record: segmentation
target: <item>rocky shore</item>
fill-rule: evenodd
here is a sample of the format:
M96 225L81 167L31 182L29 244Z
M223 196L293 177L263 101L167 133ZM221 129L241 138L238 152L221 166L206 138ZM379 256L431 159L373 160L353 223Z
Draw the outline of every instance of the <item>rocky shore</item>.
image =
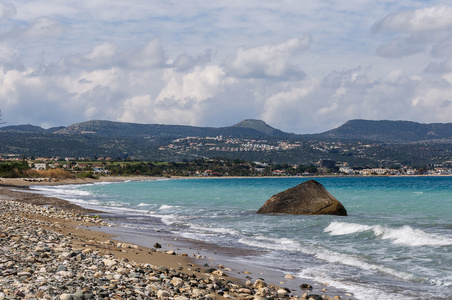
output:
M304 290L298 295L288 288L268 284L262 279L242 281L227 276L232 270L213 263L197 265L196 260L183 253L178 254L171 249L161 249L158 244L153 248L147 248L115 241L112 236L95 230L83 229L89 226L109 226L98 216L79 214L87 212L80 208L76 208L63 200L55 199L13 191L9 188L0 187L0 299L176 299L277 299L341 299L341 297L322 295L322 291L314 292L309 284L301 285Z

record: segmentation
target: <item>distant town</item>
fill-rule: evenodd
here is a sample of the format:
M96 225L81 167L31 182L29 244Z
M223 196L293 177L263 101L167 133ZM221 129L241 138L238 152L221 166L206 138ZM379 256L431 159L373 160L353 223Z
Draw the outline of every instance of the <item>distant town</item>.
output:
M288 164L273 164L266 162L248 162L240 159L204 158L181 162L169 162L126 160L120 160L109 157L98 157L94 159L69 157L54 157L50 158L42 157L34 158L0 158L0 177L12 177L36 178L47 177L58 177L64 172L66 176L99 178L103 176L126 176L130 175L159 176L171 177L171 176L204 177L239 176L403 176L424 175L437 176L452 175L452 167L434 166L430 168L416 168L408 166L402 166L398 168L353 168L329 159L321 159L315 164L310 165ZM270 147L263 141L250 143L249 145L264 147ZM184 141L194 142L192 138L188 138ZM292 147L292 145L282 145L281 147Z

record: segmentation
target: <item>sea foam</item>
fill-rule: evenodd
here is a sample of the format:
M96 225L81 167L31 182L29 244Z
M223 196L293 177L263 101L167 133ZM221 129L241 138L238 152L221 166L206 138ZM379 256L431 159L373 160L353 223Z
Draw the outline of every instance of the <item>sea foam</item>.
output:
M341 222L331 222L323 231L332 235L345 235L363 232L366 231L372 231L375 237L384 240L391 240L393 244L396 244L408 246L447 246L452 245L452 239L432 233L428 233L418 229L414 229L411 227L406 225L399 228L390 228L385 226L377 225L372 226L353 223Z

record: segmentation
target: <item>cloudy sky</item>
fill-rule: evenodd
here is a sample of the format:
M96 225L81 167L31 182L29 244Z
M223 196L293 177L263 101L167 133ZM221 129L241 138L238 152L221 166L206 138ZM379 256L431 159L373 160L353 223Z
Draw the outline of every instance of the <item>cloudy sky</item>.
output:
M46 127L61 126L96 119L140 123L179 124L217 127L228 126L249 118L260 119L281 130L298 133L314 133L329 130L351 119L394 120L407 120L425 123L452 122L452 5L450 1L392 0L373 1L369 0L283 0L273 1L251 0L185 1L123 0L15 0L10 2L0 0L0 109L6 125L31 124Z

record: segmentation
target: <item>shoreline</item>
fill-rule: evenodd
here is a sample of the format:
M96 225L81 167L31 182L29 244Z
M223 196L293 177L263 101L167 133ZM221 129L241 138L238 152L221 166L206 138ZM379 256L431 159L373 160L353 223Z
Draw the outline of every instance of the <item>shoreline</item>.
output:
M76 247L87 246L99 255L111 256L117 259L135 262L139 264L150 264L158 267L163 266L187 273L191 276L206 277L213 281L232 282L243 289L240 296L231 292L226 295L239 299L251 299L260 294L267 297L273 292L273 297L280 298L283 294L292 295L292 299L309 299L308 295L324 295L325 299L354 299L352 295L307 280L291 278L290 274L285 278L283 272L244 265L232 261L234 257L243 256L243 253L234 253L234 249L226 248L222 249L218 246L180 239L176 239L168 233L156 233L145 243L141 236L131 237L129 232L121 236L118 228L114 228L98 219L90 220L72 220L48 217L44 220L51 223L46 228L54 230L64 236L70 236L80 241ZM103 214L104 212L86 209L62 199L46 197L32 191L28 186L37 185L36 182L27 182L21 179L9 180L4 179L0 184L0 199L16 201L27 204L32 203L44 208L52 207L59 208L74 215L79 214ZM37 182L40 185L86 184L100 182L116 182L154 180L163 179L159 177L132 176L134 177L102 177L98 179L87 179L61 180L57 182ZM252 287L259 278L265 278L271 289L267 289ZM222 280L216 279L214 275L203 272L214 267ZM300 284L308 284L314 287L313 291L300 289ZM39 216L33 214L26 216L22 215L23 218L41 220ZM223 295L217 293L209 294L213 298L224 296L224 290ZM154 242L162 245L161 249L153 248ZM172 255L175 251L178 255ZM226 267L222 266L223 261ZM269 295L264 295L267 291Z

